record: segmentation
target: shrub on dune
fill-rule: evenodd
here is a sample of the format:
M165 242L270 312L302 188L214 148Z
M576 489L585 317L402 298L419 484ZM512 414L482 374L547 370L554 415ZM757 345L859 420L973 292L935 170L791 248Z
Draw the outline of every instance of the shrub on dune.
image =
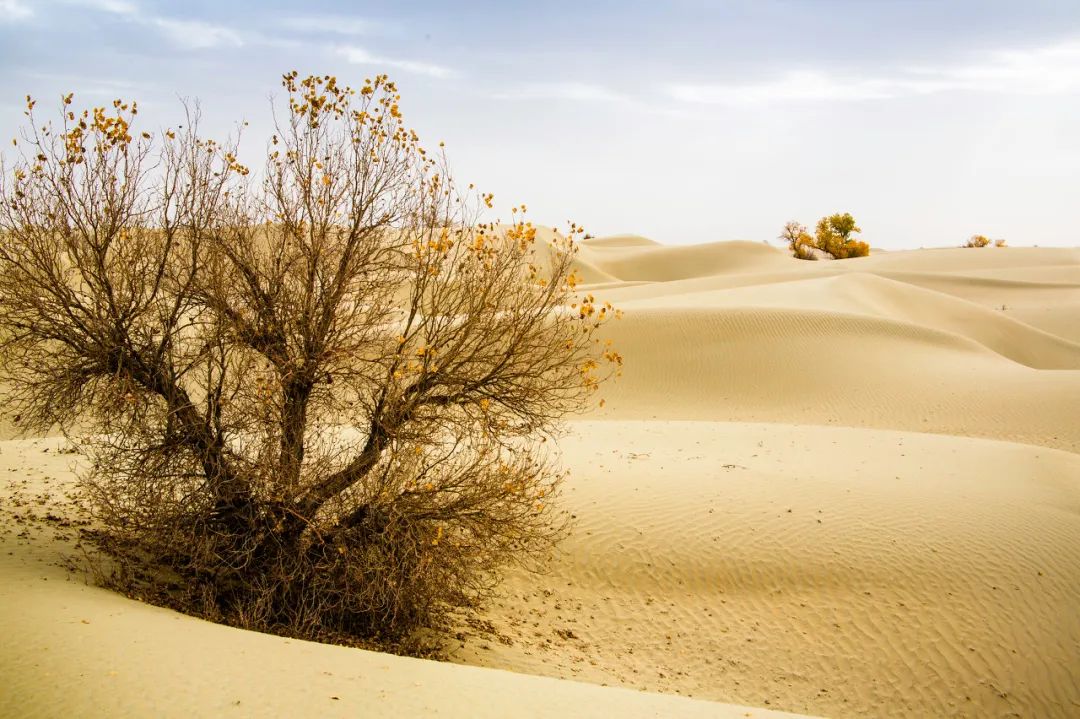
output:
M294 71L282 79L288 98L258 177L239 161L236 138L222 143L200 137L197 112L181 128L154 135L134 130L138 106L120 101L78 113L67 95L58 124L38 122L31 98L21 153L0 182L0 352L9 408L28 429L78 426L92 463L80 482L102 529L100 544L116 558L123 588L226 623L310 638L376 639L400 647L420 628L441 626L450 613L482 601L507 563L536 566L567 525L555 502L563 474L544 444L566 414L580 410L622 358L594 336L615 311L578 291L572 267L579 228L540 248L522 207L508 226L479 221L493 197L455 185L443 154L427 152L402 121L397 87L382 75L353 90L324 75L300 79Z
M868 244L854 237L854 233L861 232L854 219L849 213L838 214L820 218L812 237L807 231L805 226L793 221L786 224L780 238L786 241L795 258L813 260L818 258L817 251L836 259L869 256L870 248Z
M788 244L788 248L797 259L816 260L818 256L813 252L814 244L814 239L807 231L806 227L796 221L786 223L779 238Z
M970 237L962 247L969 248L979 248L991 246L998 248L1003 248L1007 246L1006 239L998 239L992 240L983 235L977 234Z
M851 236L861 231L850 213L838 214L820 218L815 231L815 245L837 259L867 256L869 252L869 245Z

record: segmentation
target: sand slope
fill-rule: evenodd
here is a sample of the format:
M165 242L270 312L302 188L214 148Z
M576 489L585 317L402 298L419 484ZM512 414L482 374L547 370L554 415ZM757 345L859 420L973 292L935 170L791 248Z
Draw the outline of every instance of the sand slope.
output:
M582 246L581 258L606 274L622 281L638 281L663 282L709 276L720 273L727 274L787 266L787 258L775 250L764 245L748 242L728 242L674 247L622 241L613 244L602 240Z
M614 246L604 252L621 257L593 263L630 285L607 285L594 292L624 310L627 317L608 331L627 360L624 381L605 391L608 409L599 416L614 418L712 419L726 421L765 421L889 428L1005 439L1077 451L1080 447L1080 321L1080 250L969 249L899 252L840 262L800 262L768 246L739 242L688 248ZM1005 276L1014 268L1026 278L1016 281ZM1061 326L1075 328L1070 332L1054 333ZM977 273L996 272L994 279Z
M572 474L561 502L576 518L575 531L545 577L512 575L488 615L497 635L468 633L455 662L827 716L1072 716L1080 705L1080 614L1080 454L1002 442L879 430L708 422L580 421L559 444ZM295 642L207 624L88 587L56 565L57 554L70 548L74 532L55 522L24 523L27 514L64 516L73 456L56 454L58 439L0 443L8 477L3 489L4 531L0 537L0 630L5 636L0 662L10 672L2 715L134 715L232 712L246 717L309 710L344 716L360 709L425 714L436 708L453 715L586 715L583 709L637 716L769 716L752 710L586 687ZM45 690L60 680L70 689L58 696Z
M492 614L510 643L467 641L459 661L839 717L988 716L1069 717L1080 713L1080 532L1080 455L1011 443L888 431L784 425L633 421L579 423L562 445L574 474L563 501L579 522L549 577L516 577Z
M0 670L0 717L335 717L418 716L481 717L696 717L781 719L789 714L513 673L387 655L343 647L292 640L220 626L144 604L86 584L83 574L60 567L63 555L79 556L74 547L77 532L61 518L76 515L66 500L78 457L56 452L67 443L59 438L0 442L0 596Z
M409 660L252 634L179 617L69 580L55 560L75 539L64 497L71 485L73 456L56 454L59 439L0 442L0 632L0 665L6 676L0 715L371 714L477 716L772 716L767 711L699 700L715 700L832 717L987 716L1070 717L1080 715L1080 356L1080 249L925 249L836 262L800 262L765 244L738 242L674 248L625 234L583 241L577 260L588 289L626 312L608 331L626 360L625 375L559 445L572 472L563 500L577 527L545 578L512 574L488 615L494 634L464 628L455 662L623 687L618 690L534 676Z
M438 716L485 717L695 717L779 719L787 714L498 671L405 658L328 645L294 641L215 625L142 604L44 572L17 572L0 562L6 580L0 590L0 625L5 637L0 656L5 675L0 701L0 716L11 717L317 717Z

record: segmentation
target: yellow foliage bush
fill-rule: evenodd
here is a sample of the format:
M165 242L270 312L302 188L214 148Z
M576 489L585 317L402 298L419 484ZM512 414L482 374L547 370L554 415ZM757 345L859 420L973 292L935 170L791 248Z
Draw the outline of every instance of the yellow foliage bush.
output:
M966 248L978 248L990 246L992 243L995 248L1002 248L1007 246L1007 243L1005 239L998 239L992 240L985 236L980 234L976 234L971 236L963 246Z
M820 218L813 237L806 231L806 227L794 221L786 224L779 238L788 242L790 248L796 258L812 260L818 259L813 250L819 250L837 259L868 256L870 252L869 244L851 236L861 231L850 213L837 214Z

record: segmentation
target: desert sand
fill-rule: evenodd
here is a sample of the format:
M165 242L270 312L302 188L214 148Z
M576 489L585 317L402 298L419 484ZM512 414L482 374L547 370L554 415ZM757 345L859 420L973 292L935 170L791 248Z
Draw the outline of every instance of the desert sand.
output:
M0 712L4 716L229 715L665 716L776 717L774 710L829 717L990 716L1066 717L1080 715L1080 380L1080 250L1040 248L914 250L834 262L804 262L757 242L668 247L633 235L586 240L579 265L589 290L626 312L608 331L626 360L624 377L601 393L606 403L572 422L558 449L571 473L561 502L576 526L544 577L511 572L486 616L488 631L466 628L451 645L452 663L435 663L290 640L213 625L87 586L75 549L78 515L67 498L79 460L58 437L0 442L0 660L5 676Z

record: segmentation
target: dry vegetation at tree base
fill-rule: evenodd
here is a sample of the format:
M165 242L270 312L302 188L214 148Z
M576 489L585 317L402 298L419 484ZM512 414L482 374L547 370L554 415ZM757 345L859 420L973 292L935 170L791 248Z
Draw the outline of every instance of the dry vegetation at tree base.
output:
M505 564L540 564L568 524L554 503L563 474L543 445L566 414L581 410L622 359L594 335L616 312L575 290L573 226L567 236L538 247L522 206L509 226L482 223L478 214L493 198L455 185L443 156L430 156L402 120L396 86L381 75L354 91L329 77L289 75L282 80L289 99L257 181L236 156L236 138L224 144L199 137L197 113L159 138L132 129L138 106L121 101L77 113L67 95L59 123L41 123L27 97L28 127L21 158L0 186L0 324L4 333L0 348L8 407L26 431L78 426L91 463L80 483L100 527L99 544L117 564L110 582L120 589L229 624L311 638L371 640L417 652L416 630L444 627L448 611L473 609L488 594Z

